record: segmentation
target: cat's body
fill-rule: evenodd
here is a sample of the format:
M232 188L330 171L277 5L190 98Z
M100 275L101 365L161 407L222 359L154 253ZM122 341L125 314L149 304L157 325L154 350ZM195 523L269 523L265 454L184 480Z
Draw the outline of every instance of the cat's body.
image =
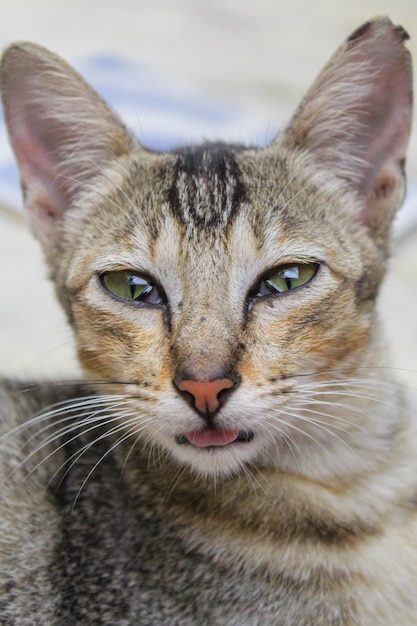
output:
M404 195L404 158L411 117L410 64L403 31L382 18L359 29L333 58L303 102L290 127L265 149L211 144L160 155L144 150L89 88L61 60L29 44L10 48L3 59L2 90L11 139L18 159L32 225L45 250L60 300L74 329L80 358L90 383L5 384L2 401L0 551L0 622L7 624L48 624L329 626L414 625L417 606L417 436L414 411L392 376L374 304L385 269L391 220Z
M3 612L3 623L23 626L37 624L175 624L189 626L200 624L254 625L277 624L288 626L414 624L417 535L414 482L386 469L387 476L357 481L352 486L329 486L299 476L268 471L254 472L252 481L241 477L218 486L216 491L207 483L173 475L171 466L163 462L149 465L146 455L128 455L130 444L119 446L109 455L109 440L103 439L87 451L62 480L66 458L70 466L83 446L96 438L97 434L75 440L37 468L38 461L57 447L56 441L17 470L2 543L8 557L6 595L0 602ZM19 389L18 398L24 416L45 407L39 404L39 391L22 393ZM11 471L27 449L28 432L24 430L8 450ZM66 394L46 387L48 401L83 395L79 387L70 388ZM412 445L410 440L402 442L403 459Z

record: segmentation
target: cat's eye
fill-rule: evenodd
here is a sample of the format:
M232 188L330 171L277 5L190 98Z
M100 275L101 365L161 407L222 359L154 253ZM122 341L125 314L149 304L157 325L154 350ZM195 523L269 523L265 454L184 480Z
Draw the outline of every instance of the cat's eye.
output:
M142 302L150 304L165 304L165 299L159 288L147 277L131 270L120 270L116 271L105 272L99 276L101 283L105 289L113 295L121 299L131 302Z
M257 285L255 289L252 293L251 297L260 297L273 294L286 292L302 286L309 282L316 275L319 265L316 263L296 263L279 266L266 275Z

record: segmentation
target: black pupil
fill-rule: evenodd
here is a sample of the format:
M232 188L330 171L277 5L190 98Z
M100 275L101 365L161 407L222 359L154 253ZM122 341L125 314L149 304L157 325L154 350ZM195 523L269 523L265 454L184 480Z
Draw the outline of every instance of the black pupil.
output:
M144 279L134 275L130 275L128 278L128 282L130 289L130 293L132 300L137 299L138 296L142 297L148 295L152 290L152 285L148 282L144 280Z

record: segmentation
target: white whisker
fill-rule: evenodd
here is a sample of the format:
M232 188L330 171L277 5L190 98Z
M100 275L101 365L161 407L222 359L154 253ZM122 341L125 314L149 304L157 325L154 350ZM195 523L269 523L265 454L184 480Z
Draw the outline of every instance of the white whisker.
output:
M80 423L78 422L73 425L72 429L64 434L68 434L75 431L76 434L69 438L64 440L58 447L54 449L44 457L27 473L26 478L30 476L34 471L54 455L81 436L114 422L118 422L117 430L126 428L129 424L137 421L137 415L130 420L119 423L121 416L117 416L105 420L100 419L91 426L88 419ZM57 440L62 439L63 435L62 433L52 438L47 442L43 441L39 446L26 456L21 465L25 465L31 457L38 453L44 448ZM105 430L105 433L93 441L85 445L81 450L87 451L95 443L101 439L109 437L114 433L115 429ZM79 451L67 459L64 463L68 463L73 457L77 455ZM89 427L79 433L79 429L85 425L89 425ZM61 468L54 472L50 480L54 478ZM70 469L75 465L71 464ZM81 454L76 460L82 456Z
M132 429L127 431L112 444L109 448L99 459L93 466L90 470L87 475L83 480L78 490L73 502L72 506L72 510L74 510L77 502L85 486L97 468L114 450L117 447L136 433L136 429ZM126 430L121 426L118 428L114 429L98 438L88 448L96 444L100 440L109 436L114 436L115 433L121 430ZM78 462L79 458L78 456L76 462ZM82 452L84 454L86 450Z

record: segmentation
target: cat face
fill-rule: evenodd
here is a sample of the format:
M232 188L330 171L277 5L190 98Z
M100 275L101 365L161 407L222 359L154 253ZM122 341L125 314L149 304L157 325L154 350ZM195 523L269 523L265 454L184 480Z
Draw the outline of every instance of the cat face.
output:
M380 424L371 408L382 387L365 385L363 372L380 362L374 307L387 256L390 222L404 195L404 158L411 117L410 63L403 30L383 18L367 23L347 40L320 74L289 125L269 147L256 149L220 144L205 144L164 154L149 152L138 143L94 91L61 59L30 43L10 47L2 61L2 91L11 140L19 163L26 204L33 229L44 247L59 296L74 330L80 360L88 378L109 395L114 436L148 446L151 455L165 454L202 475L229 475L256 463L296 471L337 472L339 465L358 463L357 448L373 446ZM363 441L364 420L369 437Z
M204 148L190 149L185 153L157 156L149 165L131 157L116 187L113 179L108 191L85 201L84 211L69 215L67 244L70 254L59 270L59 290L74 327L81 362L89 378L116 382L113 392L131 397L130 410L134 415L132 427L144 439L203 473L231 473L248 462L281 463L276 454L285 438L317 439L317 427L298 418L300 381L305 377L310 384L324 371L353 368L369 347L374 298L384 269L380 255L363 228L348 218L356 201L316 175L312 164L283 150L278 158L273 149L249 150L208 144ZM214 406L180 387L182 381L228 381L232 384L206 393ZM262 176L269 177L269 185L258 184Z

